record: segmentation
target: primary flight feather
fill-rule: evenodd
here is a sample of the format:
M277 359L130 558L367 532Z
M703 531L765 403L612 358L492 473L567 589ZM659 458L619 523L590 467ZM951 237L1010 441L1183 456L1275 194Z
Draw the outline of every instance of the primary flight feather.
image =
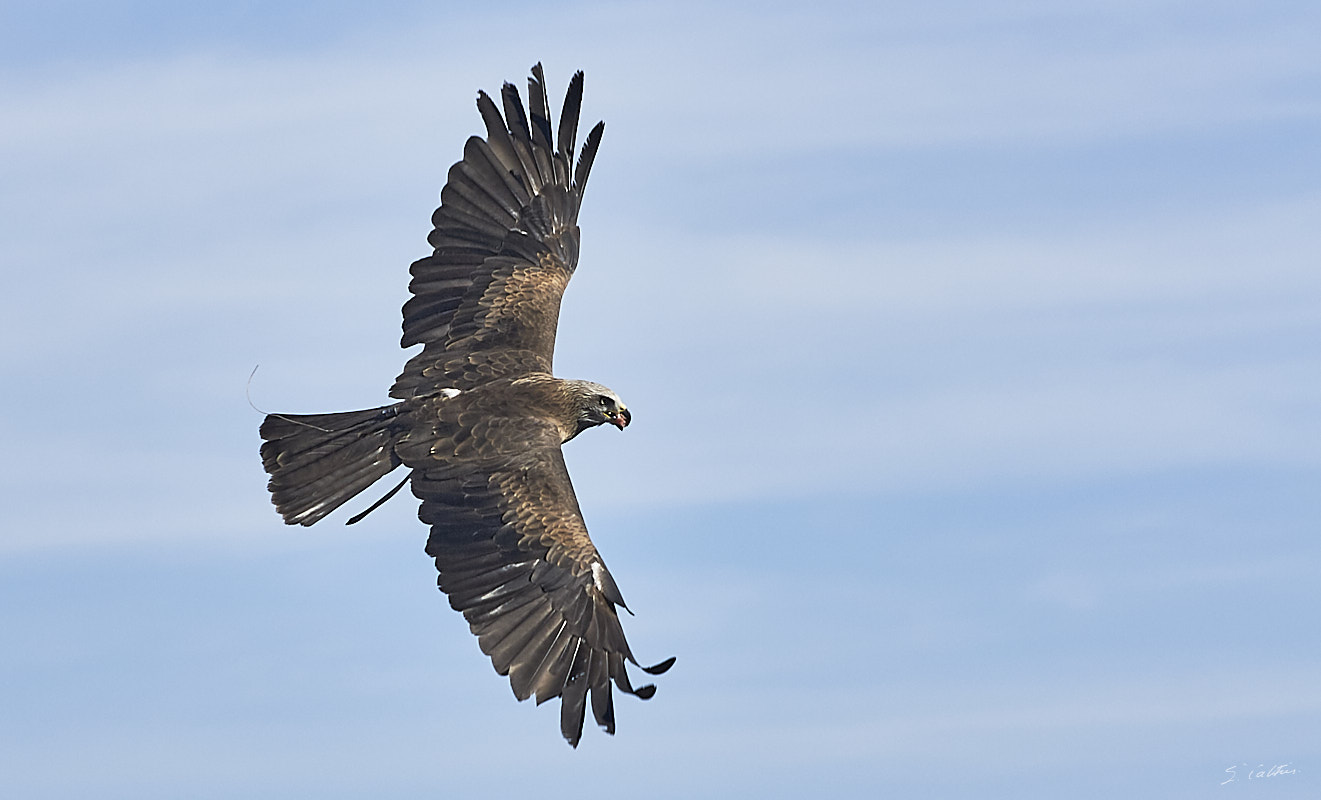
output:
M614 733L613 687L647 700L655 686L632 687L624 664L634 660L617 614L624 598L589 537L560 446L588 428L608 423L624 430L632 414L614 391L595 383L553 377L552 360L561 297L577 264L579 248L578 210L604 126L592 127L575 162L575 143L584 74L573 75L554 136L541 64L532 68L527 111L515 86L505 83L499 103L481 91L476 102L488 135L471 137L448 174L428 240L434 252L412 264L411 298L404 304L402 347L422 344L389 391L399 402L370 410L314 415L270 414L261 425L262 454L273 502L287 524L311 525L401 465L408 470L403 481L351 522L355 522L408 483L421 504L418 517L431 528L426 550L436 561L439 587L463 615L499 674L507 675L518 700L561 698L561 733L576 748L589 702L596 723ZM644 671L658 675L674 664L671 658Z

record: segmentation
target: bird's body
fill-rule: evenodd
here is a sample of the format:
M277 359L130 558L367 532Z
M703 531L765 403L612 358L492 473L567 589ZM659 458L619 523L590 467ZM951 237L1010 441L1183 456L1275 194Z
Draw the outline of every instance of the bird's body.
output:
M632 414L614 392L599 384L555 378L551 371L560 300L578 260L578 207L603 126L591 130L575 169L574 146L583 73L572 80L554 143L541 68L537 64L530 82L530 122L515 88L505 84L503 117L487 94L478 93L488 137L468 139L463 160L453 166L433 219L432 255L413 264L412 298L405 304L403 346L423 344L390 390L398 402L375 409L318 415L268 415L261 427L263 460L274 504L288 524L311 525L399 466L408 468L405 480L421 503L419 518L431 528L426 551L436 560L440 587L465 618L498 672L508 675L517 699L562 697L561 731L570 744L578 745L589 695L594 718L610 733L615 729L611 685L646 699L655 687L631 687L624 662L633 661L616 610L624 600L589 536L559 447L588 428L609 423L623 430ZM658 675L674 663L671 658L645 671Z

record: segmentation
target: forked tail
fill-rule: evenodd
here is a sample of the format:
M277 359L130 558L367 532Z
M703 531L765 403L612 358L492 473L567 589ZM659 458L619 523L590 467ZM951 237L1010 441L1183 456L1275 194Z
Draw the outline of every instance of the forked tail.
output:
M275 506L287 524L312 525L401 464L394 447L406 429L402 414L402 403L373 409L329 414L295 415L269 414L259 429L264 442L260 450L264 466L271 477L268 486Z

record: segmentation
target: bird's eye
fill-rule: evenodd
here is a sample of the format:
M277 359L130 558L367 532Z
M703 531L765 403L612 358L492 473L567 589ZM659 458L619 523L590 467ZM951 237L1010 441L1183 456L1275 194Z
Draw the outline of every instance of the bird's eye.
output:
M599 396L598 401L599 405L603 408L608 408L610 400L605 396Z

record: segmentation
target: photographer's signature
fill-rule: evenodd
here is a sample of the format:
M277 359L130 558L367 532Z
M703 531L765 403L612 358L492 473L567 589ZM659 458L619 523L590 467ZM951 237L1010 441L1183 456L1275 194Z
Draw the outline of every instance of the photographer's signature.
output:
M1295 774L1300 770L1288 763L1268 766L1264 764L1259 764L1254 768L1249 768L1247 764L1241 764L1228 767L1225 771L1229 777L1219 784L1224 785L1243 780L1257 780Z

